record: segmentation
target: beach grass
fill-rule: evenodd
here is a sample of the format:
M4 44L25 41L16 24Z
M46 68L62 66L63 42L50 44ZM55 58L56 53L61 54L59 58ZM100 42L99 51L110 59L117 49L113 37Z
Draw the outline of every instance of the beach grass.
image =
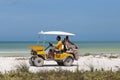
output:
M40 71L36 73L32 73L28 71L29 69L29 67L25 64L21 64L23 65L19 65L16 70L14 70L4 73L0 73L0 80L120 80L120 71L113 72L112 70L107 71L101 70L95 70L94 72L92 67L90 71L79 71L77 67L76 70L77 71L71 72L73 71L63 70L60 68L56 71L55 70L45 71Z
M88 71L84 72L78 71L74 72L62 70L60 71L56 71L58 72L51 70L53 71L47 71L35 73L32 73L24 71L25 72L21 71L17 70L19 71L10 71L9 73L5 73L5 74L0 73L0 80L120 80L120 72L104 71L93 71L95 72Z
M82 56L86 56L93 55L91 53L86 53Z
M120 56L118 55L112 54L107 58L118 58Z

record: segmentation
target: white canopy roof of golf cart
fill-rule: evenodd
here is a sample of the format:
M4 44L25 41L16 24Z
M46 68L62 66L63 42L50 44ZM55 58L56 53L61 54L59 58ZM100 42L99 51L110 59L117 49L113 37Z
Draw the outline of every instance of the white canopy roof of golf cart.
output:
M60 31L50 31L44 32L42 31L37 34L51 35L55 35L68 36L75 36L75 34L66 32Z

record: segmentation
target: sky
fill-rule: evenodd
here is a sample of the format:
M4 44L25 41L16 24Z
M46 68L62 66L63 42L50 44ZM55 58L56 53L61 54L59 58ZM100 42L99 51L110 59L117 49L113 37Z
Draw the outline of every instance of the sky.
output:
M73 38L74 37L70 38L77 41L120 41L120 0L0 0L0 41L33 41L37 40L38 32L43 31L53 31L53 30L70 32L75 34L77 35Z

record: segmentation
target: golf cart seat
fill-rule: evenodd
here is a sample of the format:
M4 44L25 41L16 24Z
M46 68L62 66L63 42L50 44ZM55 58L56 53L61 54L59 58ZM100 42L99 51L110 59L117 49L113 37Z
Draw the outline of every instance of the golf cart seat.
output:
M55 49L55 53L60 54L62 53L62 51L56 50Z

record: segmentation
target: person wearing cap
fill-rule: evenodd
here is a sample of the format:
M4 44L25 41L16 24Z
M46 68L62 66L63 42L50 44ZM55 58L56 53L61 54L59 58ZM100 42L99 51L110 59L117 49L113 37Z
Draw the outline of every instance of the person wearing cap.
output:
M54 47L60 51L61 49L62 51L62 44L61 37L59 36L56 37L57 43L58 44L53 44Z
M63 42L65 46L65 51L69 52L69 51L73 51L79 48L78 48L76 44L73 43L69 40L69 37L67 35ZM72 45L74 45L72 46ZM73 47L73 46L75 46Z

